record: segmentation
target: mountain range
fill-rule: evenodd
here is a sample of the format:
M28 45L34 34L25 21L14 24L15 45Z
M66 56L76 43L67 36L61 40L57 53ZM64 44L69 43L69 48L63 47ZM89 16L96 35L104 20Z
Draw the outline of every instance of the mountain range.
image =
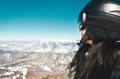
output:
M78 43L76 41L66 40L45 40L41 41L0 41L0 50L14 52L35 52L50 53L70 53L75 51L79 48L78 47L76 43Z
M67 70L68 64L72 61L73 55L74 57L75 51L77 51L78 50L77 41L63 40L46 40L42 41L0 41L0 76L4 78L8 78L17 79L17 78L22 79L44 79L43 77L47 76L48 75L53 75L57 74L57 77L60 79L61 75L63 75L67 76L68 72ZM54 79L55 78L51 78L49 79ZM46 78L48 79L50 78ZM64 79L63 77L62 79ZM65 79L67 79L66 77Z

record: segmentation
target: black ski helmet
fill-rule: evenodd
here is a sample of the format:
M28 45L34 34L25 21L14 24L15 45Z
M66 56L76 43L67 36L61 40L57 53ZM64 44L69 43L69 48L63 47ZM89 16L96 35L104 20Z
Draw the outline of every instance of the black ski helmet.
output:
M102 40L109 39L116 40L120 40L120 0L93 0L89 2L79 15L78 20L79 25L81 22L80 29L88 28L87 29L87 34L89 37L89 39L96 40Z

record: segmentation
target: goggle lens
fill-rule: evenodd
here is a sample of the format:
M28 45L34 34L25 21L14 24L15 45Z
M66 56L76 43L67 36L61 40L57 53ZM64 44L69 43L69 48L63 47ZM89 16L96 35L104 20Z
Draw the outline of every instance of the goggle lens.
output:
M82 22L79 26L79 30L83 30L88 27L84 24Z

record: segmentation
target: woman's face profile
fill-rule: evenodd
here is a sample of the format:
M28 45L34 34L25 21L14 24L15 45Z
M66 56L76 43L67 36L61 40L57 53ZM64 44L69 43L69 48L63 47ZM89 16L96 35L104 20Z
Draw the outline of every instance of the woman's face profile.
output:
M86 28L84 29L81 30L80 28L81 35L84 36L86 32Z

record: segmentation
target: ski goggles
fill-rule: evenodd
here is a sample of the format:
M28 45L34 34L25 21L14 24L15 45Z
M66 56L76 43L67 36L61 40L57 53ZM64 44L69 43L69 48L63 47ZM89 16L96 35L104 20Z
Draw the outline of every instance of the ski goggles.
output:
M79 30L85 30L83 29L87 28L87 26L85 22L86 20L86 13L82 13L82 16L79 16L78 20L79 26Z
M87 25L82 23L80 24L79 25L79 30L83 30L87 28Z

